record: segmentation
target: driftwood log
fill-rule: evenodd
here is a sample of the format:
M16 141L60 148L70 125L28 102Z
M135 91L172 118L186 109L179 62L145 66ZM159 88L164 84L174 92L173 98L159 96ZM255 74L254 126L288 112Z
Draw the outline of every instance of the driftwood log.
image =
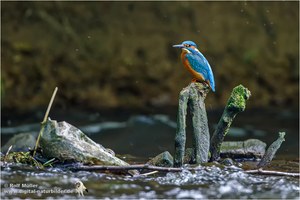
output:
M209 141L210 137L209 133L207 116L204 101L209 90L208 86L204 83L192 82L185 88L180 92L179 99L179 103L177 121L177 129L175 139L175 144L174 167L180 167L183 165L185 149L186 137L186 122L187 108L189 107L192 118L193 132L193 147L195 158L194 162L198 164L208 162L209 145Z

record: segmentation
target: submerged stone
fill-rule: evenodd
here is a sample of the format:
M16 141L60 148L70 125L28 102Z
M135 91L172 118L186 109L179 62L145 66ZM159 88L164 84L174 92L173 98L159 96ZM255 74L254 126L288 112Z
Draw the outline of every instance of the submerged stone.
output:
M110 165L125 166L129 165L129 164L113 155L110 150L108 150L101 145L96 143L88 137L79 129L66 122L58 122L54 120L48 119L45 125L44 130L41 136L40 141L40 146L42 149L43 155L47 158L56 158L63 162L66 161L76 162L80 162L86 164Z
M166 151L162 153L153 158L150 161L149 160L147 164L154 165L154 166L167 167L172 167L173 165L173 158L171 154L167 151Z

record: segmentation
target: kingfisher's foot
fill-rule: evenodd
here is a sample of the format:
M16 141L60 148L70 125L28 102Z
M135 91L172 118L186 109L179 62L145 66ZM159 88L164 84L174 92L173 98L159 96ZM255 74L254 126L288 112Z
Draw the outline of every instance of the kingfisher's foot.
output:
M206 88L210 88L209 82L208 84L205 80L205 82L203 82L206 87Z
M205 89L211 88L210 87L210 86L208 82L199 80L200 79L193 78L191 82L196 83L194 82L202 83Z
M193 78L191 82L195 82L202 83L207 85L208 83L206 81L200 80L196 78Z
M191 82L199 82L199 80L195 78L193 78Z

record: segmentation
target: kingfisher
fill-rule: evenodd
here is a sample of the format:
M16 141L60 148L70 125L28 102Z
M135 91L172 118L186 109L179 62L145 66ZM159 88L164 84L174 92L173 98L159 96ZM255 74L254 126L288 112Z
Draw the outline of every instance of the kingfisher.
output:
M197 49L197 45L192 41L185 41L180 44L176 45L173 45L173 47L180 48L182 49L181 58L183 64L188 71L192 74L194 78L192 81L195 82L204 82L208 84L213 92L215 92L215 85L213 72L211 68L209 63L202 53Z

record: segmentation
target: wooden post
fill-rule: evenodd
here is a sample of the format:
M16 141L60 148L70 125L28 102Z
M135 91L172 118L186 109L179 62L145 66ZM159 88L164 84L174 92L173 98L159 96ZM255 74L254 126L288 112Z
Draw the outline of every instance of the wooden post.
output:
M186 120L187 108L189 92L188 88L184 88L180 93L179 99L179 103L177 121L177 129L175 139L175 146L174 165L176 167L181 167L183 163L184 154L185 150L186 136Z
M266 152L259 163L258 163L257 167L260 168L261 168L269 164L272 160L277 151L280 147L283 141L285 141L285 132L279 132L279 136L277 140L272 143L268 148Z
M208 124L205 106L204 101L209 90L206 84L197 82L192 82L185 88L180 92L179 99L179 103L177 121L177 129L175 139L175 144L174 167L180 167L183 165L183 161L185 149L186 135L186 123L187 107L189 107L192 116L193 132L193 148L195 155L195 163L199 164L204 163L208 161L209 145L209 135Z

